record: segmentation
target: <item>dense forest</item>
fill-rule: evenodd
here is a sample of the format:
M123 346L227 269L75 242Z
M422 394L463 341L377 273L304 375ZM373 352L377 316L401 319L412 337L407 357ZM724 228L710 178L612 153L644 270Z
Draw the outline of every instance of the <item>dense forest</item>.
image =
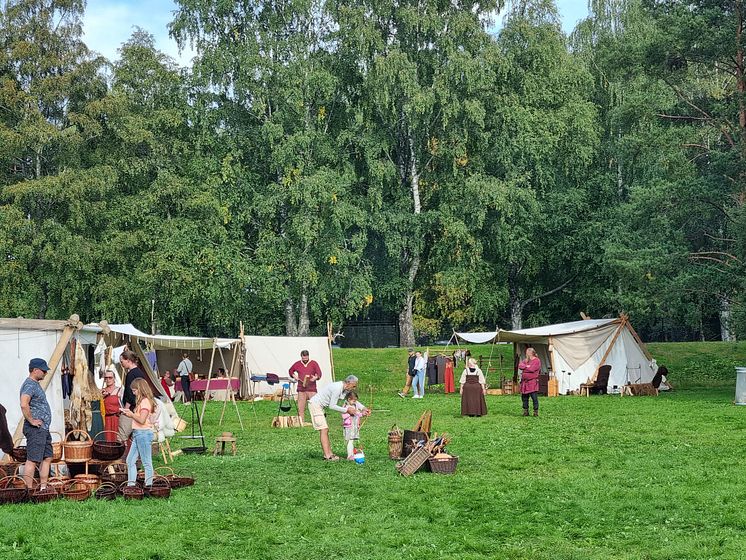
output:
M65 318L74 312L89 321L128 322L174 334L235 335L241 320L249 333L303 335L369 317L397 322L402 346L459 329L508 328L627 313L646 339L732 339L746 332L744 259L746 254L746 83L744 54L746 7L741 0L589 0L589 17L565 36L553 0L242 0L178 0L169 33L198 54L186 69L156 49L152 35L136 29L112 62L93 52L81 41L85 0L5 0L0 21L0 317Z

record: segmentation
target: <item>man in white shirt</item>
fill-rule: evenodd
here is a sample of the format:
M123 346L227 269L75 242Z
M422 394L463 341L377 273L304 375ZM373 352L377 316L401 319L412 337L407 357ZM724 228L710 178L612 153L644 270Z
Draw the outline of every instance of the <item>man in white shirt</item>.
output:
M189 405L192 399L192 395L190 387L191 375L193 371L193 366L191 361L189 358L188 353L182 353L182 360L179 364L177 370L180 377L182 390L184 394L184 404Z
M338 405L338 402L343 399L346 393L355 389L358 383L358 377L351 375L340 381L328 384L324 387L309 400L308 407L314 429L319 431L321 444L325 460L336 461L340 458L332 453L329 437L329 430L325 415L325 409L330 409L341 413L356 414L357 412L356 408L352 406L343 407Z

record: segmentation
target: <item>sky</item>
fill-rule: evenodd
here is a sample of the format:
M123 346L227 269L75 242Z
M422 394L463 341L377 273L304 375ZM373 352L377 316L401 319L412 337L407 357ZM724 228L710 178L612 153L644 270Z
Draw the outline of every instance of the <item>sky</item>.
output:
M157 48L175 59L179 65L188 66L194 54L190 49L180 53L176 43L168 34L168 24L173 20L173 13L176 8L174 0L88 0L84 22L84 41L89 48L100 53L112 61L118 58L117 50L130 36L135 27L140 27L154 36ZM557 0L557 5L560 12L564 31L570 33L578 21L587 15L587 0Z

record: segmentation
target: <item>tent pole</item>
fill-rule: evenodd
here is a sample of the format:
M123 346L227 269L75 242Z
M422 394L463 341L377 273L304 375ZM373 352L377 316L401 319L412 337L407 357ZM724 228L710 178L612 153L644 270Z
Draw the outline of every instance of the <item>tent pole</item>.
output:
M61 336L56 345L48 362L48 365L52 374L45 377L39 384L44 392L51 382L67 346L75 332L81 329L83 325L80 321L78 314L72 314L63 328ZM22 417L15 429L13 436L14 443L22 433L24 419Z
M627 320L627 327L630 331L632 335L641 347L645 356L652 361L653 357L647 348L645 343L641 339L636 331L632 325Z
M619 335L627 323L627 317L624 315L621 316L621 322L614 335L611 342L605 352L602 358L599 363L599 367L597 367L592 377L588 381L588 383L592 383L596 381L597 376L600 366L604 365L604 363L611 352L614 346Z
M147 380L155 395L165 396L163 388L158 380L145 355L139 342L139 337L131 337L132 345L132 350L138 357L144 370L147 375Z
M205 410L207 401L207 394L209 389L210 381L211 380L215 354L216 345L213 341L213 346L211 356L210 364L209 366L207 383L205 393L203 396L203 402L202 409L200 415L200 425L202 425Z

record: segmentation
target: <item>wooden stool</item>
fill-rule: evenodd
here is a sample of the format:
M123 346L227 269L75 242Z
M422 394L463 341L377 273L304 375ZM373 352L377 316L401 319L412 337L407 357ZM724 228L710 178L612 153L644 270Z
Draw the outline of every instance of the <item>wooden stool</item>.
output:
M236 438L229 432L225 432L221 434L221 436L217 437L213 454L215 457L220 451L220 454L225 454L226 443L231 442L231 447L232 455L236 455L237 447L236 442Z

